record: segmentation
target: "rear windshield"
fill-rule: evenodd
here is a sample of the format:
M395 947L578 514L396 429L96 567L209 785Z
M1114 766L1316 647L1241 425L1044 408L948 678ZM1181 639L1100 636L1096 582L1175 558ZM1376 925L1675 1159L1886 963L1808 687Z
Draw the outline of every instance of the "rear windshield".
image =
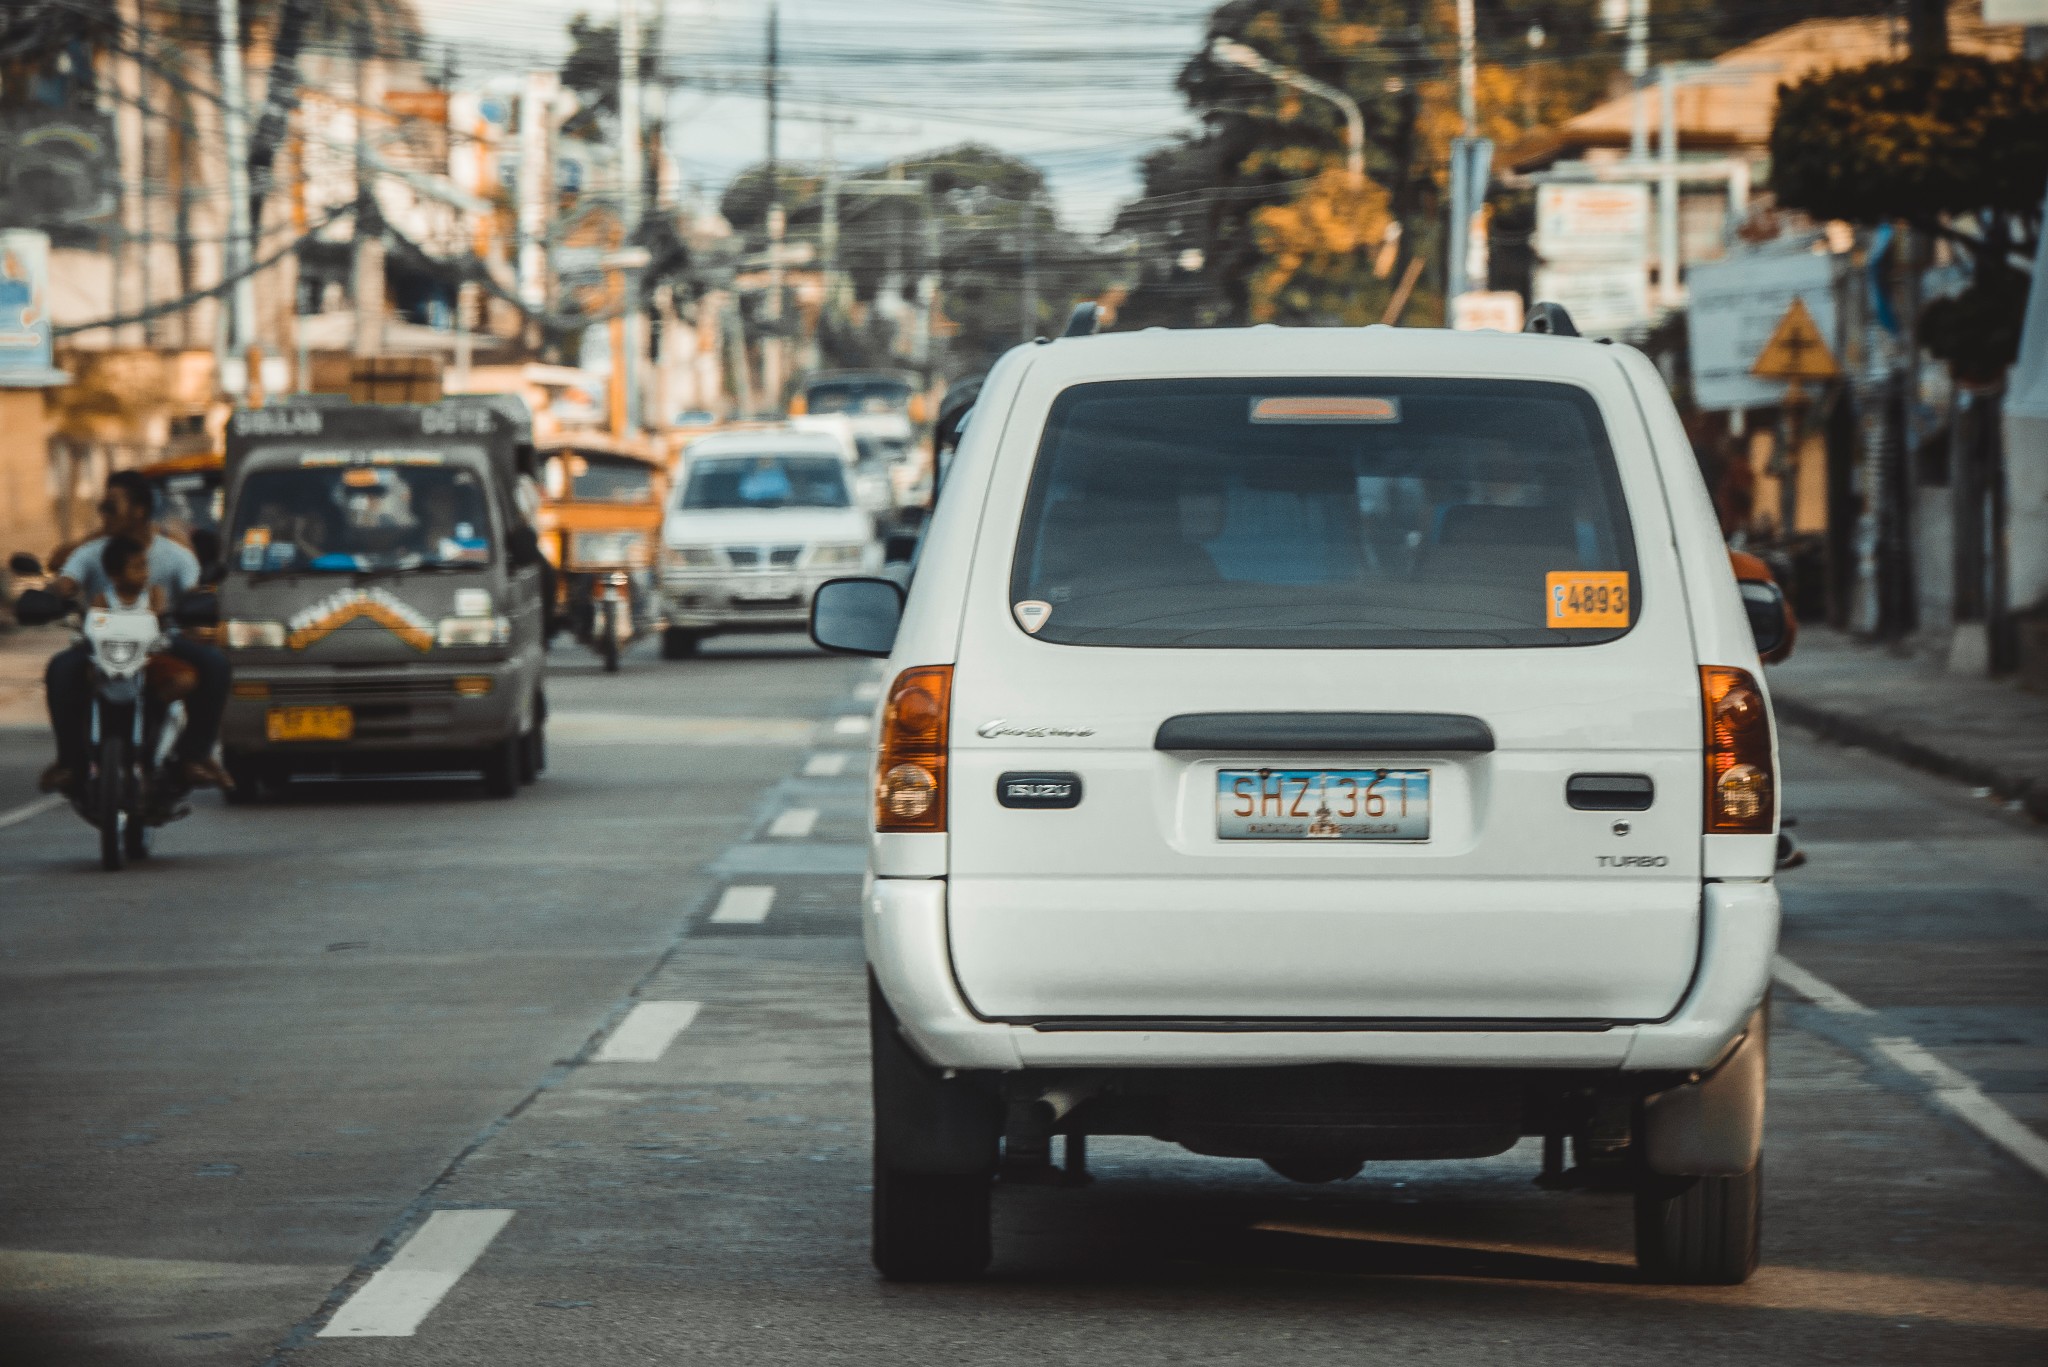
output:
M689 477L677 505L686 509L734 509L799 507L840 508L850 504L843 463L835 456L785 455L750 455L723 457L699 457L690 463Z
M861 415L899 413L906 409L912 395L911 385L895 380L847 380L818 382L807 387L805 393L808 413L820 415L840 414Z
M1534 382L1316 379L1120 381L1071 387L1054 402L1038 457L1011 578L1018 621L1044 641L1097 646L1269 648L1537 647L1597 643L1623 635L1638 613L1635 550L1604 427L1591 396L1574 386Z

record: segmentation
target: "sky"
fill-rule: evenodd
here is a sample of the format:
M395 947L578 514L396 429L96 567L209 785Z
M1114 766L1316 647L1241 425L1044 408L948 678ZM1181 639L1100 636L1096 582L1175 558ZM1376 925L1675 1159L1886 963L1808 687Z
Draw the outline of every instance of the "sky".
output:
M1216 0L780 0L783 78L781 155L792 160L822 160L829 140L835 159L848 168L973 139L1031 159L1048 176L1066 225L1086 232L1107 228L1118 204L1138 193L1137 158L1189 122L1172 82L1197 45ZM715 197L736 171L764 157L767 125L761 88L769 0L641 0L644 27L658 9L666 15L665 69L681 82L669 101L671 144L686 179ZM451 45L460 79L556 64L566 49L566 21L579 10L606 22L616 18L619 0L414 0L431 35Z

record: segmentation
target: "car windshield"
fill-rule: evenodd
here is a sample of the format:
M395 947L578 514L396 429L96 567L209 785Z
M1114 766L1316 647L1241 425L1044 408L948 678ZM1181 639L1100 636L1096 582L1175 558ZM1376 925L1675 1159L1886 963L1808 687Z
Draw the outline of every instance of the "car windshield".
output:
M482 471L449 461L439 453L404 456L323 451L306 453L295 466L274 466L250 472L238 490L229 553L236 568L254 572L352 572L420 568L460 568L488 565L493 554L488 495Z
M842 380L820 382L808 386L804 392L808 413L819 415L844 414L880 414L899 413L907 409L912 393L911 385L897 380Z
M1546 646L1594 643L1622 635L1638 613L1635 550L1605 430L1591 396L1574 386L1533 381L1269 379L1106 382L1072 387L1055 402L1043 437L1013 567L1012 599L1039 639L1076 645L1269 648Z
M220 473L203 471L168 475L158 481L157 520L165 526L188 533L201 530L210 531L218 528L222 509L222 481Z
M827 455L761 454L703 457L693 460L678 506L685 509L749 509L795 507L842 508L851 504L842 461Z
M551 496L579 501L622 503L648 503L654 499L654 477L652 469L639 463L620 459L604 460L572 452L564 452L547 458L545 474L546 485Z

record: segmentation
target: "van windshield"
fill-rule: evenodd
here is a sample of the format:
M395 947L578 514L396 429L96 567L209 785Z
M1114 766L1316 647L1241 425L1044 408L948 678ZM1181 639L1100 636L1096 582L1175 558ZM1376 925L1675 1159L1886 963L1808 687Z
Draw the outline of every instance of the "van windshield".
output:
M1012 571L1012 602L1040 639L1074 645L1301 649L1577 645L1618 638L1638 613L1635 547L1604 427L1592 396L1573 386L1544 382L1314 379L1124 381L1073 386L1056 400L1041 444Z
M228 555L235 568L248 572L341 573L422 568L455 569L490 564L493 544L487 491L481 472L427 453L379 459L372 453L313 451L300 456L298 464L251 470L238 489Z
M748 455L720 457L699 457L691 462L688 479L677 506L686 509L752 509L792 507L843 508L851 504L843 464L837 457L802 455Z

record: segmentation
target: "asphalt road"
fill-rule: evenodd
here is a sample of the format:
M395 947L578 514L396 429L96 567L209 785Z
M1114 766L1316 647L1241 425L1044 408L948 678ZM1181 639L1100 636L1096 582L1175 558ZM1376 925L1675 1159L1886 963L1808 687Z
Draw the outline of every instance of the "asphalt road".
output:
M1146 1141L1096 1141L1090 1186L999 1190L996 1268L983 1284L887 1287L868 1270L865 1051L858 917L864 723L874 670L778 640L668 665L641 651L613 678L564 652L549 687L556 718L548 775L509 803L457 781L304 786L275 806L202 809L164 836L152 867L101 874L89 829L57 810L0 829L0 1364L967 1363L1697 1362L2030 1363L2048 1356L2048 1175L2025 1161L2048 1131L2048 835L1960 787L1789 735L1790 802L1812 862L1786 878L1788 980L1776 998L1764 1269L1744 1288L1654 1288L1634 1280L1625 1198L1537 1191L1531 1146L1483 1163L1376 1165L1352 1182L1316 1188ZM41 737L0 730L0 778L18 785L41 764ZM0 792L0 822L33 794Z

